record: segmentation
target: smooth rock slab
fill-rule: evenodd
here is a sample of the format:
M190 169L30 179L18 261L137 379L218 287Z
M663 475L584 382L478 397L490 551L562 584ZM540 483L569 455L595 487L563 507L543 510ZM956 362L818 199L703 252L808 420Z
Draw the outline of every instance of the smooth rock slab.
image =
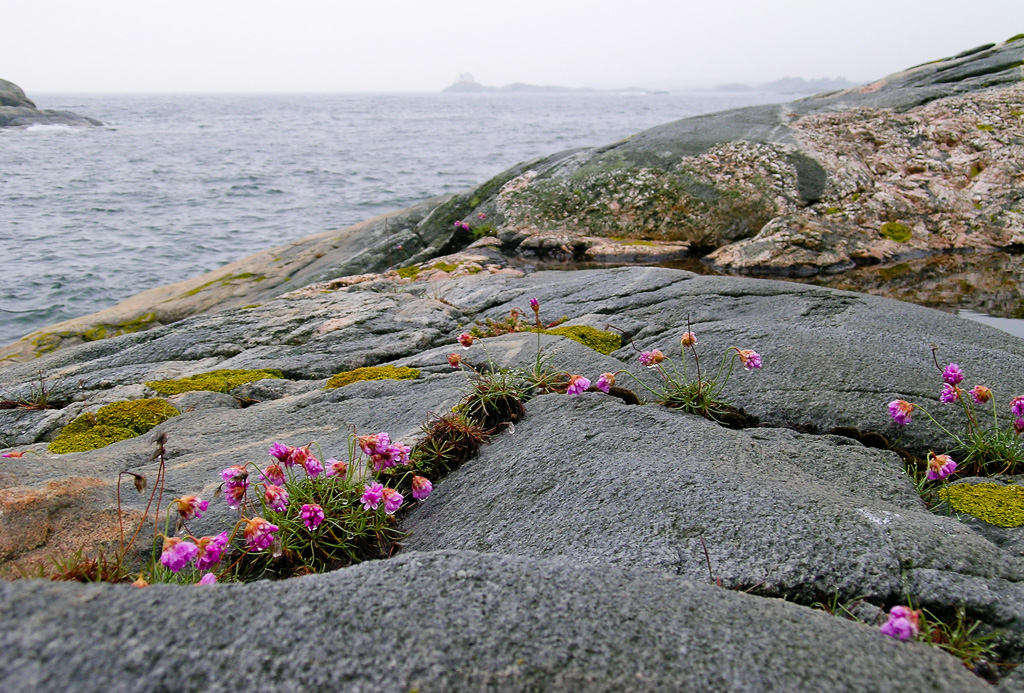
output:
M951 657L921 644L898 642L871 628L781 601L762 599L647 571L582 567L561 559L540 561L465 552L411 553L330 573L282 582L204 587L155 586L139 590L128 586L57 584L39 581L0 584L0 651L0 679L9 690L130 692L163 691L506 691L983 691L991 689Z

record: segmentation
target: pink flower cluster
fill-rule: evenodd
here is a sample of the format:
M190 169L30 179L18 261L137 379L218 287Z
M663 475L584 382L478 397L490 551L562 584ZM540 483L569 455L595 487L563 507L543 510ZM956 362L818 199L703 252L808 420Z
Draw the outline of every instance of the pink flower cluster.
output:
M185 495L172 501L176 504L180 516L183 521L202 517L201 513L207 510L209 503L194 495Z
M571 395L578 395L588 390L591 385L591 381L585 377L580 375L571 375L568 386L567 387L566 394Z
M468 223L461 221L454 221L454 229L465 231L469 232L471 228Z
M323 473L323 466L319 459L313 454L308 445L300 447L291 446L278 442L274 442L267 453L276 459L287 468L295 466L301 466L309 477L314 478Z
M167 537L164 542L160 559L160 563L176 574L194 560L198 571L205 571L220 561L228 540L227 531L218 535L203 537L195 543L176 537Z
M880 627L880 632L885 635L905 641L916 637L919 632L919 620L920 612L900 605L892 607L889 613L887 622Z
M394 489L386 487L379 483L375 482L364 485L364 493L362 494L361 501L365 510L376 510L383 500L385 513L392 515L399 509L403 502L404 498L401 493Z
M664 355L659 349L655 349L651 351L640 352L639 360L642 366L649 368L655 367L665 359Z
M357 441L362 451L369 456L372 468L376 471L381 471L396 466L402 466L408 464L409 460L410 447L399 443L392 443L389 436L386 432L382 432L372 435L358 436Z
M246 519L246 525L243 531L243 535L250 551L261 551L270 547L274 539L273 534L279 531L279 527L260 517L250 519Z
M743 366L747 370L758 369L762 368L762 363L761 356L755 351L747 349L740 349L733 347L735 348Z
M316 529L317 526L324 521L325 516L321 506L314 504L304 504L301 508L301 516L307 528L311 530Z
M926 475L929 480L943 480L955 471L957 464L950 456L945 454L935 455L930 452L928 456L928 470Z
M892 400L888 405L889 412L894 422L900 425L906 425L911 423L914 405L904 400Z
M244 465L232 465L222 471L221 475L224 482L225 497L228 507L234 509L238 509L244 500L248 486L248 471Z

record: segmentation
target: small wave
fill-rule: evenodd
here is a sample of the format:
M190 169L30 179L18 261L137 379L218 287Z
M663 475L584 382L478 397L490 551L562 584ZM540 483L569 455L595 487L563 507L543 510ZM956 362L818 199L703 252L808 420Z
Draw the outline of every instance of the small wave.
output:
M74 127L64 124L46 124L36 123L25 128L25 132L70 132L76 129Z

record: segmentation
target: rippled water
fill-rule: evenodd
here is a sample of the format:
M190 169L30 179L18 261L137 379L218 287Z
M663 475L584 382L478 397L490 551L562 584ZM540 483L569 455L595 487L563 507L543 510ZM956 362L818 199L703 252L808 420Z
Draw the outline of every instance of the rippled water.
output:
M655 125L692 115L781 99L769 94L682 94L660 95L592 94L345 94L337 95L32 95L41 108L65 109L102 120L108 127L91 129L44 127L0 131L0 244L4 278L0 292L0 345L40 327L107 307L139 291L203 273L258 250L408 206L429 197L472 187L516 163L570 148L609 143Z

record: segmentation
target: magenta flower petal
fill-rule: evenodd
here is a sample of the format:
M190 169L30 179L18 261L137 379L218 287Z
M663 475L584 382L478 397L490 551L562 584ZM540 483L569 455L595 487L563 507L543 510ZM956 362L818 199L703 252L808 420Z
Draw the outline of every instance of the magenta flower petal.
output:
M198 549L196 545L176 537L167 537L164 542L160 562L174 573L178 572L188 564L198 554Z
M964 376L960 367L954 363L950 363L943 371L943 379L946 384L953 386L957 385L964 380Z
M567 395L578 395L588 390L591 385L591 381L584 376L576 375L571 375L569 383L566 392Z
M365 510L376 510L383 498L383 485L375 482L364 486L364 492L361 497L361 501Z
M274 539L273 534L279 530L279 527L260 517L247 520L247 525L244 530L244 537L250 550L255 551L261 551L267 549L272 544Z
M217 575L211 572L208 572L199 580L197 584L202 585L209 585L217 583Z
M427 478L414 475L412 481L412 497L417 500L422 500L428 497L432 491L432 484Z
M307 528L311 530L315 529L326 518L320 505L312 504L304 504L301 509L301 516Z
M896 424L905 425L911 423L914 405L904 400L894 400L888 404L889 413Z

